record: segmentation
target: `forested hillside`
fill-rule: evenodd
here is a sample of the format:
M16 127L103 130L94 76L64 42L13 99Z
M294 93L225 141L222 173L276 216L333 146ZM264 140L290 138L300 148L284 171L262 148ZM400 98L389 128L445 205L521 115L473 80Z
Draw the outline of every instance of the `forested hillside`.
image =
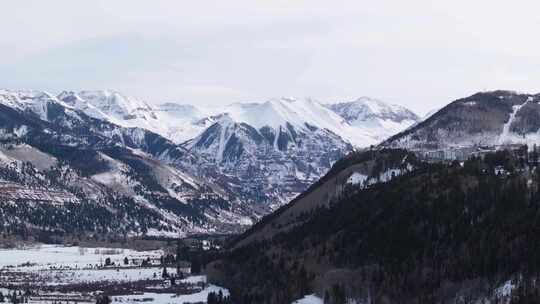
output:
M304 215L302 222L267 239L246 242L225 253L221 260L211 263L208 268L214 279L230 287L237 303L290 303L306 294L315 293L324 298L326 303L345 303L345 299L353 299L360 303L474 303L478 300L490 300L494 303L537 303L539 294L534 282L540 271L540 261L536 253L540 245L540 181L538 169L524 157L520 157L511 152L502 151L480 158L474 158L462 164L421 164L414 170L385 183L377 183L367 187L351 186L333 203L326 207L317 208ZM274 222L269 219L259 230Z

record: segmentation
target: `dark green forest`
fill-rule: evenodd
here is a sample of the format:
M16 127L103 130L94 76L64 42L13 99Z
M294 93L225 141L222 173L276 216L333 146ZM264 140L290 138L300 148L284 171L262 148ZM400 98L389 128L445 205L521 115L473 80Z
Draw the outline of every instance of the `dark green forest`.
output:
M325 303L345 303L345 299L370 299L376 303L444 303L458 297L464 303L471 303L479 298L492 296L493 290L512 278L520 286L514 290L512 303L538 303L540 299L535 280L540 270L540 258L537 253L540 248L540 175L535 165L515 152L500 151L480 157L474 157L464 163L424 163L412 172L386 183L377 184L362 190L350 187L337 202L328 208L320 208L304 216L308 220L263 242L257 242L226 252L221 259L211 264L217 275L231 289L234 303L288 303L314 291L325 298ZM349 158L349 164L355 163L355 158Z

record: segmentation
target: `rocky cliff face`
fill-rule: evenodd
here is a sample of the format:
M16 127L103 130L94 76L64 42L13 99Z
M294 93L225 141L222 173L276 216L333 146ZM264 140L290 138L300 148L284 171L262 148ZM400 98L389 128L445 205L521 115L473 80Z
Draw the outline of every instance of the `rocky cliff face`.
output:
M225 183L235 188L235 192L241 194L243 200L253 203L263 203L275 208L287 202L305 189L327 171L334 162L340 158L348 151L352 150L352 146L335 134L328 130L306 125L300 129L289 124L284 127L273 128L268 126L257 129L245 123L234 122L227 117L222 119L185 146L192 153L203 156L211 162L202 167L208 177L213 172L220 173L215 177L221 180L215 182L222 184Z

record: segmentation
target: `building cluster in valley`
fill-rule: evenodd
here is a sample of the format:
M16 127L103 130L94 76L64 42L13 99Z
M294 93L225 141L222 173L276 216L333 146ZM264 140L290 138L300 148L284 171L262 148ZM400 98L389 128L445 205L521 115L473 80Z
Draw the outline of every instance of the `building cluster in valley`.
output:
M413 150L414 153L421 159L428 161L465 161L473 157L479 157L483 158L486 154L504 150L511 151L518 159L522 159L528 162L537 161L538 157L533 155L537 155L536 146L531 149L527 145L517 144L508 144L506 145L483 146L453 147L431 150Z

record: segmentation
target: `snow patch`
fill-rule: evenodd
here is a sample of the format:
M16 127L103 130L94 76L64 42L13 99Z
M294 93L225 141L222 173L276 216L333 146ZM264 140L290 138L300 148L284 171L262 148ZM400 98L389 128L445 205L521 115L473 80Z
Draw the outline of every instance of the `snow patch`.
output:
M295 301L291 304L324 304L324 300L318 297L314 294L310 294L312 295L307 295L305 296L301 299Z
M519 111L529 100L527 100L522 104L513 106L513 110L511 114L510 115L509 119L503 126L503 130L500 136L499 135L498 144L500 145L511 142L509 138L511 124L512 124L514 120L516 115Z
M170 293L145 293L137 295L115 296L112 299L113 303L139 303L143 302L148 303L171 304L201 303L207 303L208 294L212 292L217 294L221 291L225 297L230 295L228 290L214 285L207 285L209 286L200 291L192 294L184 295L178 295Z
M503 297L507 297L511 295L512 291L516 288L516 285L512 283L512 280L508 280L501 286L495 289L495 296L499 298Z
M368 180L369 177L366 175L356 172L355 172L348 178L347 182L348 184L359 185L364 185L365 181Z

